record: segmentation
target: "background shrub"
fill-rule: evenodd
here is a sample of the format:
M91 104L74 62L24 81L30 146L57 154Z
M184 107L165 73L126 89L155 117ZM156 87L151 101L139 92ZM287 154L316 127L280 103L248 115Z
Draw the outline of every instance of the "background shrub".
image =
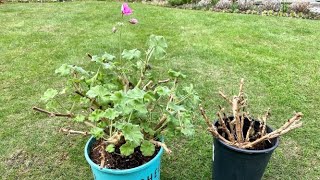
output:
M241 11L245 11L251 9L252 9L253 5L254 5L254 1L252 0L238 0L238 9Z
M310 3L308 2L292 2L294 3L290 4L289 8L290 10L295 12L298 13L302 12L303 13L308 13L309 11L309 7Z
M168 3L172 6L177 6L190 3L193 1L190 0L168 0Z
M232 2L229 0L219 0L215 6L215 9L223 10L226 9L230 9L232 5Z
M276 11L276 12L280 11L281 7L281 3L280 0L265 0L262 2L261 9L262 10L263 10L270 11L268 10Z
M198 2L198 6L199 6L203 7L208 6L212 4L212 0L202 0Z

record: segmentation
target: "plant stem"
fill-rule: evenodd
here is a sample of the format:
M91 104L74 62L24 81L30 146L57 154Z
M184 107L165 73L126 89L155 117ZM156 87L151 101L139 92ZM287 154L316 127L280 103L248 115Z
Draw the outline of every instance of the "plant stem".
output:
M121 34L122 34L120 29L119 34L119 53L120 51L119 56L120 60L120 64L122 64L122 48L121 45L122 47L121 38L122 40Z
M157 141L156 141L152 139L151 138L150 142L157 146L161 147L169 154L171 154L172 151L166 146L167 145L161 142Z
M52 117L56 116L59 117L66 117L71 118L75 116L72 114L63 114L59 113L51 112L48 111L37 107L33 107L32 109L39 112L45 113Z
M161 128L164 123L166 122L167 118L167 117L164 113L160 119L159 123L155 126L154 131L156 131L160 128Z
M146 56L146 60L145 60L143 68L141 68L140 74L140 78L136 86L137 87L139 87L141 84L145 74L148 64L151 58L154 51L154 48L152 48L148 53Z
M55 99L54 99L59 105L61 108L68 112L68 110L61 104L59 100Z
M77 131L66 128L62 128L58 131L70 134L81 134L85 136L89 135L90 133L86 131Z
M131 117L133 113L133 110L130 114L128 119L128 123L130 123Z

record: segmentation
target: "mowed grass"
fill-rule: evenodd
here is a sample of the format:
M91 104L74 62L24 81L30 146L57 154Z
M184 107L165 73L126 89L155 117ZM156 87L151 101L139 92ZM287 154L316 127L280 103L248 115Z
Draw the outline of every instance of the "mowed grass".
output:
M130 5L134 10L134 17L140 21L138 25L128 27L124 34L125 40L124 45L127 49L134 48L143 48L150 34L164 35L169 45L167 59L154 62L154 68L161 76L166 77L165 72L170 68L181 70L189 76L183 84L193 83L203 100L203 104L214 121L218 104L226 105L216 92L221 89L228 95L237 92L239 79L243 77L246 81L245 89L250 102L250 114L261 115L268 108L272 108L272 116L268 123L273 127L278 127L296 111L302 111L304 126L281 138L280 146L275 151L268 166L263 179L273 180L278 179L298 179L313 180L320 179L320 140L319 136L320 98L320 25L319 21L272 17L182 10L157 7L135 3ZM52 119L42 114L33 113L32 106L39 104L39 98L48 87L60 88L63 83L53 72L63 63L75 64L88 66L88 59L86 53L96 54L104 52L117 53L117 36L111 33L111 29L120 19L120 2L71 2L69 3L25 4L5 4L0 6L0 174L2 179L92 179L90 169L84 158L83 150L87 137L67 136L58 132L61 127L85 128L64 119ZM167 144L174 152L170 155L165 154L162 159L161 179L190 180L211 179L212 138L206 131L203 120L200 116L195 122L196 134L188 138L177 136L166 137Z

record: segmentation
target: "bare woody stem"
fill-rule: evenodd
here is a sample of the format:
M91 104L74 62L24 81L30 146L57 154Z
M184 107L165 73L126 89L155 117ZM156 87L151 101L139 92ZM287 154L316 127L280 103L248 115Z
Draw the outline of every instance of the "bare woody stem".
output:
M210 127L208 127L208 131L215 137L218 139L219 139L227 144L232 145L233 143L226 139L218 133L218 132L215 126L213 125Z
M151 80L143 87L143 90L146 90L148 87L149 86L154 82Z
M85 131L79 131L73 130L66 128L62 128L58 131L61 132L69 134L80 134L86 136L90 134L89 132Z
M106 160L106 152L103 146L101 146L99 151L101 155L101 158L100 169L104 168Z
M159 80L158 82L159 84L164 83L166 83L170 81L170 79L167 79L163 80Z
M162 126L166 121L167 120L167 116L164 114L163 114L159 121L159 123L155 126L154 131L156 131L160 128L162 127Z
M239 97L235 96L233 97L232 106L232 110L235 121L236 134L237 138L237 142L239 143L243 142L243 136L241 126L241 120L239 114L239 109L238 105L239 101Z
M150 142L159 147L161 147L169 154L171 154L172 151L166 146L167 145L161 142L157 141L156 141L152 139L151 138Z
M219 91L219 95L224 99L231 105L232 105L232 101L221 91Z
M266 127L267 121L266 123L268 116L269 118L270 112L270 108L268 108L268 109L263 117L262 116L263 126L261 132L261 136L264 136L266 133Z
M49 112L49 111L36 107L31 108L36 111L41 112L47 114L51 117L56 117L54 116L59 117L65 117L72 118L75 116L72 114L64 114L52 112Z
M245 141L245 142L249 142L250 138L250 134L252 129L254 125L254 121L251 121L249 128L246 134Z
M232 135L227 127L223 118L220 113L222 110L221 110L218 112L217 113L218 118L219 116L218 120L219 118L219 123L222 127L222 129L227 135L229 140L233 143L235 142L234 136Z
M85 95L79 91L78 90L74 92L82 97L88 98L96 107L100 109L101 107L98 102L94 99L92 99Z
M211 128L212 124L210 120L206 114L206 113L202 106L200 104L199 107L201 114L203 117L208 127Z
M243 96L243 90L244 84L244 80L243 77L240 81L239 92L238 96L239 98Z
M201 104L199 108L202 115L205 120L206 124L207 124L208 128L207 130L215 137L218 139L219 139L228 144L234 144L223 137L219 134L216 128L211 122L206 114L206 113L202 106L201 107Z
M76 117L72 114L64 114L52 112L36 107L31 108L36 111L41 112L47 114L51 117L62 117L72 118ZM88 126L92 127L96 127L95 125L88 121L84 121L83 123Z
M270 133L265 135L258 139L252 142L250 142L244 145L243 148L250 148L259 143L263 141L275 138L288 132L291 130L302 126L302 124L303 123L299 122L303 115L300 111L299 113L297 113L290 119L281 127L278 129Z

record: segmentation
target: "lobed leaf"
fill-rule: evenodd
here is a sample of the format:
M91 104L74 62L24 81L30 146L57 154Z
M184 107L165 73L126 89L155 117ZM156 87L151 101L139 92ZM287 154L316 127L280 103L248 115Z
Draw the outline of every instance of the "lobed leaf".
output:
M125 123L121 129L122 132L126 141L128 141L137 146L140 145L140 144L143 139L143 134L141 133L139 125L135 125L131 123Z
M125 156L129 156L129 155L133 154L134 150L136 146L135 144L134 146L134 144L130 142L127 142L121 146L120 149L120 153Z
M141 53L138 49L126 50L126 49L122 52L121 56L122 54L122 58L129 60L138 59L141 57Z
M154 154L155 150L155 145L150 142L151 141L144 140L141 145L140 149L143 155L146 156L152 156Z
M42 101L47 102L55 97L58 93L58 91L54 89L50 88L46 90L41 98Z
M104 130L103 129L98 127L95 127L90 130L90 134L96 138L97 139L99 139L103 137L104 135Z
M106 147L106 151L110 153L113 153L115 150L115 145L114 144L110 144Z

